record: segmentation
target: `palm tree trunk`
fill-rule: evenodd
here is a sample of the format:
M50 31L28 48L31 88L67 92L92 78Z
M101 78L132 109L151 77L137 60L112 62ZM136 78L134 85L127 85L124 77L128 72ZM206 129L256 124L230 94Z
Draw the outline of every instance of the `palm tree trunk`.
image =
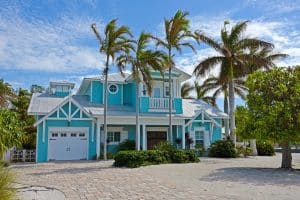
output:
M135 143L136 141L136 150L138 150L139 152L140 148L139 142L140 138L140 132L139 117L139 84L140 83L136 82L136 136L135 141L136 139ZM143 139L145 139L144 137Z
M253 156L257 156L258 152L257 154L256 140L257 139L251 139L250 142L250 146L252 150L252 154Z
M104 149L103 153L104 157L104 160L107 160L107 101L108 93L107 89L108 81L108 70L109 60L109 56L107 55L105 71L104 72L105 77L104 90L104 139L103 143Z
M169 142L172 143L172 86L171 81L172 83L171 74L172 65L171 58L171 49L169 49L169 56L168 54L169 58Z
M233 67L231 62L230 68L230 72L229 89L229 106L230 128L230 135L232 142L233 140L234 146L236 146L236 142L235 127L235 118L234 113L235 105L234 88L234 83L233 78L234 80L233 73Z
M227 114L229 114L228 103L228 95L226 91L224 94L224 112ZM225 135L227 139L229 136L229 119L226 119L224 120L225 124Z
M281 145L282 149L282 159L281 168L287 169L291 169L292 167L292 156L291 151L290 144L289 142L285 142Z

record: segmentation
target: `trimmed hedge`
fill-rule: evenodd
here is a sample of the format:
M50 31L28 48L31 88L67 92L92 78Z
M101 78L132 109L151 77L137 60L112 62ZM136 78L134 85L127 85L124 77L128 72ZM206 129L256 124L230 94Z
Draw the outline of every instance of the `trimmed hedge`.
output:
M214 142L211 146L211 147L209 151L209 155L210 157L227 158L235 158L237 157L237 153L233 143L231 140L221 140Z
M258 142L256 143L257 151L258 155L261 156L273 156L275 155L275 151L273 145L268 142Z
M133 140L126 140L118 144L117 149L117 151L122 151L131 150L135 150L135 141Z
M182 163L199 162L199 160L197 156L194 151L190 150L176 150L176 148L173 152L173 149L171 152L158 150L136 151L121 151L116 154L114 160L115 158L114 166L119 167L126 167L133 168L142 166L159 164L170 163Z

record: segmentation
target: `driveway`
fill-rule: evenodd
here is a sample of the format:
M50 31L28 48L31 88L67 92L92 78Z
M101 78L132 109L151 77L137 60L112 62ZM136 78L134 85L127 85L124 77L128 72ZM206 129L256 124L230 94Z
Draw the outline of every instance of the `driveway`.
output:
M74 200L79 199L207 199L290 199L294 200L299 198L300 194L300 170L285 171L277 168L280 164L281 156L279 153L276 157L256 157L233 159L202 158L200 163L186 164L172 164L142 167L137 169L117 168L112 167L112 161L91 162L87 161L77 162L63 162L36 164L22 164L14 165L10 168L17 174L19 193L21 199L70 199ZM294 167L300 169L300 154L294 154L293 159Z

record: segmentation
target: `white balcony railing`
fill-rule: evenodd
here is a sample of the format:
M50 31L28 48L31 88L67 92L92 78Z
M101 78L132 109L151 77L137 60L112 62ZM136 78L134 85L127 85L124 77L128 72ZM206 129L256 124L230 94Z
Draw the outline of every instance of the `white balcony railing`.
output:
M169 107L169 99L167 98L156 98L150 97L149 100L149 109L168 109Z

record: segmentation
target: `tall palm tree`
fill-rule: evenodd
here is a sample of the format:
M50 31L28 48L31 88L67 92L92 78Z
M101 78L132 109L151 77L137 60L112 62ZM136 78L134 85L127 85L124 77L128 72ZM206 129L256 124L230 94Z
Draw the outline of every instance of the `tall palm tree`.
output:
M194 85L193 87L189 82L184 82L186 83L182 84L181 89L181 97L185 99L189 99L193 97L190 96L190 91L191 93L194 89Z
M196 39L194 34L190 32L189 27L189 21L187 18L188 13L178 10L174 16L170 20L164 19L164 38L162 39L156 37L152 37L156 40L156 45L162 47L166 49L168 53L168 61L167 63L169 72L168 76L169 84L169 139L171 143L172 141L172 94L173 90L172 88L172 84L171 71L174 65L173 56L174 58L174 51L182 52L182 47L187 47L195 51L195 50L191 42L189 42L189 39Z
M106 26L104 30L104 36L102 37L97 30L96 24L92 24L91 27L98 41L100 47L98 51L106 56L105 65L103 72L104 77L105 75L104 92L104 148L104 160L107 160L107 93L108 73L110 64L113 64L119 56L127 55L133 49L132 40L128 39L133 36L127 26L122 26L118 27L116 23L118 19L112 19ZM123 65L118 65L119 72L123 75L123 70L125 66Z
M152 91L152 80L150 70L153 69L159 71L163 75L166 59L167 61L167 57L164 52L157 50L152 50L148 48L149 43L151 39L151 35L146 33L142 32L139 37L136 43L135 51L133 56L127 55L119 57L117 61L118 65L123 65L123 63L130 63L132 67L132 76L136 83L136 150L140 150L140 146L137 144L140 139L140 135L139 114L139 93L140 95L139 85L142 81L144 83L147 89L148 94L151 95Z
M221 64L220 78L228 77L228 88L229 106L230 128L230 135L235 145L236 141L236 136L234 132L235 128L234 107L235 109L234 88L234 79L238 74L245 75L246 67L250 64L261 66L270 64L268 60L254 54L250 54L247 50L254 48L262 48L273 49L273 44L254 38L248 38L242 37L242 35L246 29L249 21L240 22L233 26L229 32L226 28L226 26L229 22L225 21L224 26L221 30L221 43L215 40L199 31L196 32L198 39L216 50L220 55L210 57L202 61L195 67L194 74L197 76L202 76L207 73L217 65Z
M224 80L221 79L214 76L205 80L203 84L204 86L204 90L208 92L213 91L213 93L212 98L215 99L222 94L224 95L224 103L223 108L225 113L228 114L229 109L228 108L228 81ZM247 93L247 88L244 86L245 82L242 78L238 79L234 79L234 90L237 95L243 99L245 99L246 91ZM225 120L225 135L228 136L229 136L229 125L228 120Z

